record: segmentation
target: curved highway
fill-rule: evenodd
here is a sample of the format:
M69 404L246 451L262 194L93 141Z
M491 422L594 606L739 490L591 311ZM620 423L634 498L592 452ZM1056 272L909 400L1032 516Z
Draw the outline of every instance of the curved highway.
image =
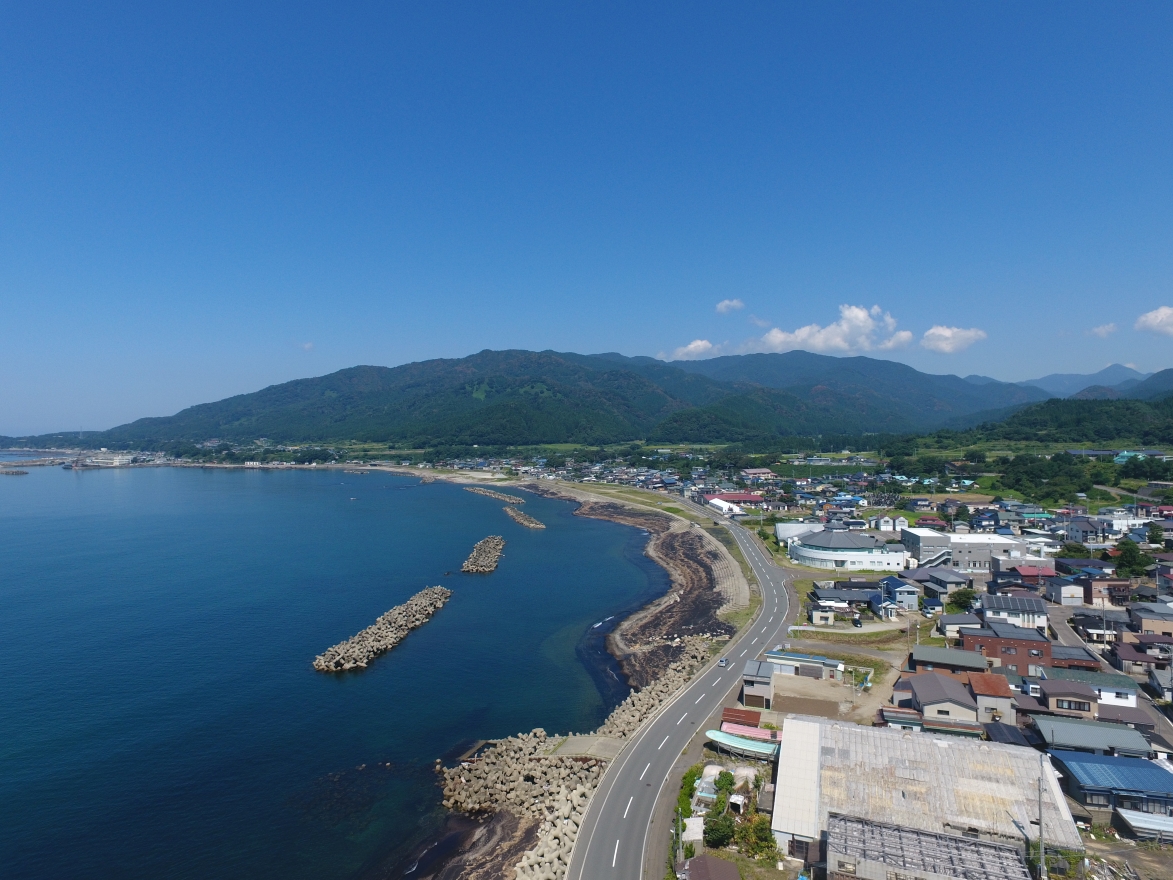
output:
M566 880L640 880L653 812L660 793L668 779L678 755L704 722L723 704L730 692L740 686L744 663L785 638L789 606L785 573L769 559L745 528L725 522L760 583L764 602L756 620L720 656L729 660L723 669L714 660L663 707L653 721L639 730L606 772L600 786L589 803L572 855ZM710 511L689 505L710 519L718 519Z

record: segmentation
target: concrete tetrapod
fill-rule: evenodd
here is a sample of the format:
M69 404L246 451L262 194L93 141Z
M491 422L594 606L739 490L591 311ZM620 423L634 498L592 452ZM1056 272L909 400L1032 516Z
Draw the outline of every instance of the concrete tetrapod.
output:
M396 646L414 629L426 623L449 599L452 591L440 586L426 588L413 596L405 603L394 607L379 617L376 622L345 641L331 647L313 660L314 669L324 672L342 672L358 668L365 668L372 659Z

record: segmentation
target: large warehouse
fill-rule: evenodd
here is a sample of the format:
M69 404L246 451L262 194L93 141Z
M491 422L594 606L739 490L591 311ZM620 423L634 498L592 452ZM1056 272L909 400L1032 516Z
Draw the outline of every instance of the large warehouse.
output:
M1024 832L1036 841L1039 806L1038 778L1043 777L1043 819L1046 842L1052 846L1082 851L1083 844L1067 804L1058 777L1048 761L1040 762L1040 753L1026 747L912 732L893 728L865 727L846 722L803 716L787 716L783 725L780 756L786 770L776 789L772 827L781 852L810 861L819 861L833 814L912 830L1025 850Z

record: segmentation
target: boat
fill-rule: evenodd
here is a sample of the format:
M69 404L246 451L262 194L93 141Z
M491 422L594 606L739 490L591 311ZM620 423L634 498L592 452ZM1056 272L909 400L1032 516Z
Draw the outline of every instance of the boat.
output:
M771 760L778 756L779 746L777 742L764 742L730 734L717 730L707 730L704 735L720 749L741 756L763 760Z

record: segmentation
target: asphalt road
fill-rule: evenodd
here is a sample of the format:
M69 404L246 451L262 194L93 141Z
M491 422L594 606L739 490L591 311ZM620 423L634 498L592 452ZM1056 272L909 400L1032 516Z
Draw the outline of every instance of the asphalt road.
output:
M608 770L589 805L575 845L567 876L568 880L640 880L653 812L663 786L679 782L669 778L675 760L706 719L723 703L731 690L739 688L744 664L785 639L788 608L785 571L775 566L742 526L727 524L762 587L763 606L756 620L720 657L729 658L726 668L717 667L718 657L673 698L654 720L639 731Z

